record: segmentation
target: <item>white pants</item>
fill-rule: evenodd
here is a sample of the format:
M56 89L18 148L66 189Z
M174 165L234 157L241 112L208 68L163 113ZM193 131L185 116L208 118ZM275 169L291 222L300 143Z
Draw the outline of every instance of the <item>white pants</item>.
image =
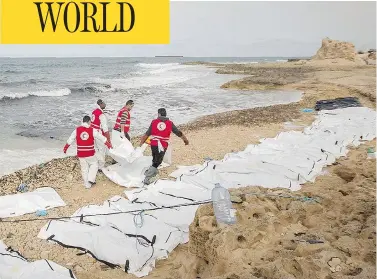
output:
M100 170L104 168L105 164L105 161L107 152L107 148L104 143L101 142L97 140L96 142L95 140L95 152L96 150L95 156L97 157L98 163L98 167Z
M81 166L82 177L84 181L84 184L86 188L90 188L91 186L89 182L95 182L98 169L98 161L96 156L90 156L92 157L80 158L79 157L79 161Z

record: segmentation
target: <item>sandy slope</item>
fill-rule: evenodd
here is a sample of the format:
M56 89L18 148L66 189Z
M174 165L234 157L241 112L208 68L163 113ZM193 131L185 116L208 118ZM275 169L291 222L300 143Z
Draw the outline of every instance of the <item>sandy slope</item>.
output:
M375 194L375 161L366 161L366 145L351 153L351 157L341 161L340 165L329 168L330 175L321 177L312 185L305 186L298 194L306 195L310 193L323 199L321 204L311 204L288 200L246 197L244 203L237 206L240 212L240 221L234 229L218 230L211 225L213 220L209 209L201 209L198 217L200 226L192 225L192 240L189 245L180 246L164 261L159 262L156 268L148 278L222 278L319 278L347 278L353 274L358 278L371 278L375 273L375 219L374 214ZM173 141L174 148L173 159L175 164L185 165L202 162L205 157L220 159L228 152L244 149L248 143L256 143L261 137L273 137L280 131L285 130L283 122L290 121L298 125L310 125L314 114L301 112L301 108L314 106L316 100L346 96L357 96L365 106L375 107L375 66L299 64L289 63L255 65L228 65L219 69L221 73L241 72L255 76L226 84L223 88L259 89L263 88L296 89L304 91L303 100L299 103L225 113L204 117L182 127L192 144L186 148L178 138ZM83 188L76 158L54 160L42 167L31 168L0 178L0 195L14 193L21 179L28 180L31 189L43 186L53 186L68 205L48 212L50 216L62 216L71 214L83 205L98 204L111 197L122 193L124 189L108 181L103 175L99 175L96 187L88 191ZM109 270L88 256L76 256L78 251L67 249L39 240L36 236L45 222L28 223L0 224L0 238L30 259L46 258L73 269L80 279L135 278L118 270ZM326 243L312 245L290 241L294 239L306 239L306 237L324 239ZM343 173L346 166L355 173L354 178L348 182L335 173ZM331 265L340 266L341 270L334 273L330 270ZM161 172L162 177L173 170L173 166ZM255 188L246 188L241 192L255 191ZM205 252L198 252L204 247L208 247ZM327 264L332 257L335 263ZM215 230L210 235L206 230Z
M298 192L292 193L286 190L267 190L262 188L250 187L233 191L233 195L237 196L244 202L234 206L237 210L237 225L224 229L218 229L211 205L202 206L190 228L190 241L187 255L195 255L190 264L182 260L182 265L187 271L190 265L195 274L185 277L183 273L181 278L196 278L192 275L202 278L242 278L246 279L257 278L275 279L280 278L375 278L375 173L375 160L366 160L366 147L375 145L375 141L350 153L348 158L340 160L337 165L329 167L326 174L318 179L314 185L308 185ZM280 194L316 198L318 202L267 196L265 194L276 195ZM307 242L312 240L323 241L323 243L311 244Z

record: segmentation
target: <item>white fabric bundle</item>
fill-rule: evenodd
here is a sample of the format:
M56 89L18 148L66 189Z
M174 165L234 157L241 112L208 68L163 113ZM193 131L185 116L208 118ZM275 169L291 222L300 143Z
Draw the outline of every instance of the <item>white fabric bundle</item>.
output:
M39 188L31 192L21 193L12 195L0 196L0 218L13 217L35 212L38 210L45 210L57 207L61 207L66 205L65 203L58 194L55 190L49 187L42 187L44 188Z
M71 216L75 217L70 220L51 221L42 228L38 236L40 238L49 240L71 248L76 248L86 252L100 261L113 267L118 266L129 273L134 274L139 277L147 275L155 265L155 260L166 258L168 254L179 244L187 241L187 232L182 231L178 228L169 225L154 216L154 211L137 214L138 212L118 214L120 212L141 210L155 207L148 204L143 204L133 203L119 196L116 196L107 201L101 206L87 206L80 209ZM97 215L87 217L84 215ZM77 217L83 215L83 217Z
M30 262L23 257L18 253L9 249L1 240L0 243L0 279L37 279L41 278L56 279L69 279L76 278L71 270L65 268L51 261L45 260L39 260L34 262Z
M376 137L376 111L363 107L352 107L328 111L320 111L315 122L303 132L282 132L274 138L262 139L260 145L249 145L244 151L227 154L222 161L212 161L196 168L190 169L181 169L175 172L174 176L180 181L193 184L206 189L218 181L228 188L234 188L246 186L260 186L268 188L288 188L294 191L299 190L302 184L308 181L312 183L326 165L333 164L337 158L348 155L347 145L359 146L363 141L372 140Z
M143 181L145 177L144 173L152 164L152 156L143 156L143 154L148 145L145 143L140 147L134 149L131 142L126 139L120 139L120 143L114 148L109 150L109 154L117 163L117 164L109 166L103 169L103 173L112 181L117 184L126 187L143 187ZM158 168L163 168L170 165L164 162ZM167 157L166 161L171 163L171 154Z

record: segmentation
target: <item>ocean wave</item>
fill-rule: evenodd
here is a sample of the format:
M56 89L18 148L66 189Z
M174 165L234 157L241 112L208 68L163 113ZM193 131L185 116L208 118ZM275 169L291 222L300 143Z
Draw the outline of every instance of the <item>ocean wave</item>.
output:
M164 64L158 63L151 63L153 64L145 63L139 63L135 65L137 66L137 67L153 69L158 68L166 67L170 67L180 65L180 63L162 63Z
M102 79L98 78L96 81L106 84L110 85L113 90L120 90L140 88L146 88L161 86L165 86L179 83L187 81L191 79L199 77L199 75L190 74L182 75L174 74L176 75L167 75L163 76L161 75L139 76L141 77L136 76L127 78L117 79Z
M288 62L288 60L286 59L277 59L276 62Z
M112 92L117 90L114 88L112 88L110 84L94 83L89 83L80 88L76 89L71 89L73 90L81 92L98 93Z
M31 92L23 93L8 93L0 98L0 102L2 100L12 100L25 98L30 97L57 97L66 96L71 94L71 90L68 88L62 88L64 89L47 90L43 90Z
M55 158L63 158L72 154L67 155L61 152L59 148L37 148L39 149L27 150L19 150L21 149L14 150L4 149L0 149L0 164L2 167L0 170L0 177L22 169L28 167L39 164L47 162ZM73 152L69 150L68 152Z
M150 64L144 63L139 63L135 65L137 68L141 68L144 70L143 72L137 71L134 73L139 73L152 75L156 75L181 69L185 69L193 66L188 65L184 65L179 63L167 63L163 64L157 63Z
M177 63L155 64L137 63L137 70L118 78L93 78L91 81L92 84L99 84L103 87L105 84L108 91L111 89L116 91L121 90L141 88L146 88L162 86L167 86L187 81L194 78L197 78L203 75L200 71L190 71L191 66L188 66Z

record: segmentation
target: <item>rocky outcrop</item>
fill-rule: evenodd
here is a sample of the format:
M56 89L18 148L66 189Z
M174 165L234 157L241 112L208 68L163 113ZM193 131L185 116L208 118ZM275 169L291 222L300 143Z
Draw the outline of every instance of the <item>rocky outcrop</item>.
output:
M374 49L372 49L368 51L368 59L372 60L376 60L376 50Z
M317 51L316 55L311 59L315 60L336 59L344 59L352 61L355 61L356 57L356 53L355 46L351 43L347 42L343 42L327 38L322 40L322 44L321 48Z
M223 89L252 90L270 90L281 89L283 86L303 81L316 69L305 67L295 67L295 65L282 66L283 65L264 66L260 67L256 66L236 66L230 65L218 70L217 73L226 74L232 74L241 73L250 75L240 80L236 80L225 83L220 87Z

